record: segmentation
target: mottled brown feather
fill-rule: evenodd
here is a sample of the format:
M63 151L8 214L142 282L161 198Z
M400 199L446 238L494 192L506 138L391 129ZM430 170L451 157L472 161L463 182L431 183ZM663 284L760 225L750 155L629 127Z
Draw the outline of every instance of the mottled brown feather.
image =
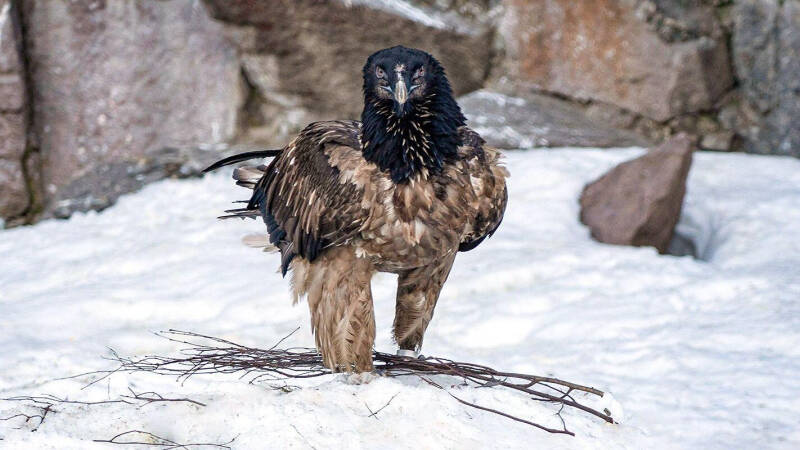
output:
M505 179L509 174L501 164L499 151L485 145L479 135L466 127L459 128L459 136L464 144L458 148L458 157L435 174L423 168L405 183L394 183L389 174L363 158L359 142L360 123L353 121L330 121L311 124L267 166L238 169L240 183L254 187L253 198L240 214L244 216L258 210L266 222L271 242L281 251L283 270L291 266L294 299L307 296L317 345L327 366L337 371L366 371L372 369L371 354L376 330L369 281L376 270L399 274L394 336L401 349L419 349L440 293L458 251L471 249L496 230L502 218L507 202ZM253 184L258 173L263 175Z

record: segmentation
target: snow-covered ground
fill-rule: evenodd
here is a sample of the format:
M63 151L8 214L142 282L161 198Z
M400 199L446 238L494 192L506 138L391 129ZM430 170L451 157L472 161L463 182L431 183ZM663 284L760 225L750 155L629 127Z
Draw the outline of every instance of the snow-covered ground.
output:
M286 345L312 346L306 305L291 306L286 282L276 273L277 257L242 246L240 236L263 229L261 222L217 222L214 216L247 193L229 182L229 171L195 180L159 182L124 198L110 210L0 232L0 396L51 394L82 400L115 398L132 389L191 398L207 404L163 403L137 408L125 405L63 406L35 432L19 418L0 423L0 448L106 449L110 445L92 442L131 429L145 430L179 442L224 442L235 437L234 448L699 448L799 448L800 437L800 160L735 154L697 154L691 173L682 229L694 234L708 261L658 255L652 248L630 248L596 244L578 221L577 197L583 185L620 161L637 156L642 150L599 151L563 149L508 153L510 200L504 223L496 235L474 251L459 256L426 337L423 353L488 364L497 368L558 377L609 391L623 408L620 425L611 425L569 410L564 418L577 437L553 435L486 413L465 408L443 392L415 380L379 379L365 385L350 385L337 375L305 381L302 389L286 393L224 377L197 377L182 385L164 376L118 374L83 391L86 380L53 379L110 366L102 357L110 346L125 355L174 353L178 346L149 333L174 327L214 335L255 346L267 346L299 326L303 327ZM551 407L496 389L469 389L458 394L481 404L496 404L532 420L556 424ZM393 276L381 275L374 280L379 350L394 352L389 333L394 307ZM0 401L0 418L24 411L18 403ZM397 395L375 419L366 407L376 410Z

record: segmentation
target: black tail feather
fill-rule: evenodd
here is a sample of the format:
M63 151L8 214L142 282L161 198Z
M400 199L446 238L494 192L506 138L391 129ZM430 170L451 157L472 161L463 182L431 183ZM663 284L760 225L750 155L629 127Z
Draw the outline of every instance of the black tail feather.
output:
M219 160L203 170L204 173L215 170L221 167L239 162L257 158L277 157L282 151L282 149L273 149L271 150L263 150L247 152L235 155Z

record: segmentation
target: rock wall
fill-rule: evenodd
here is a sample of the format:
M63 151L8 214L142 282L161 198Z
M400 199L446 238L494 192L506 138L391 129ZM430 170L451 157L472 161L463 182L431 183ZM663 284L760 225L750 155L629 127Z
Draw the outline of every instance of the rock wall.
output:
M213 17L226 24L227 32L241 52L243 69L249 88L248 105L242 118L246 125L242 141L275 146L285 144L290 135L312 120L360 117L362 106L362 67L368 56L376 50L395 45L402 45L425 49L437 56L445 67L456 94L462 94L481 88L489 72L492 59L491 32L488 22L466 15L449 16L430 9L419 9L417 18L406 10L391 10L391 2L292 0L255 1L251 0L205 0ZM481 2L474 2L480 12L483 7Z
M99 209L108 206L121 194L136 189L144 179L163 177L169 173L160 156L177 148L203 143L212 144L227 142L235 136L237 112L242 101L236 48L223 37L221 25L211 20L200 2L181 0L143 2L134 0L52 1L22 1L26 51L32 84L32 127L40 160L43 216L64 217L77 210Z
M509 65L515 78L548 92L552 92L579 100L594 100L612 104L657 121L665 121L680 114L697 112L709 108L734 83L720 26L705 6L690 6L686 13L709 19L694 28L687 38L664 36L648 21L651 13L642 2L634 0L585 0L580 2L560 0L510 0L502 31L509 44Z
M26 147L27 114L26 105L25 72L21 55L21 34L16 7L8 0L0 0L0 220L21 216L26 212L30 203L23 164Z
M162 177L190 175L231 146L280 146L309 121L358 117L361 107L361 66L371 51L399 44L426 49L442 60L458 96L485 89L463 99L467 113L492 143L503 147L648 145L684 131L697 139L701 148L800 156L800 0L396 0L0 0L0 221L12 225L108 206L120 195Z
M733 57L740 82L740 90L724 111L727 124L731 129L736 129L747 142L747 150L758 153L800 156L800 0L752 0L736 2L733 29Z
M499 85L559 96L584 107L589 117L635 131L655 142L682 131L698 137L701 148L712 150L740 150L748 152L800 156L800 125L796 119L800 113L800 1L795 0L557 0L504 0L505 9L499 27L507 48L502 71L494 72Z

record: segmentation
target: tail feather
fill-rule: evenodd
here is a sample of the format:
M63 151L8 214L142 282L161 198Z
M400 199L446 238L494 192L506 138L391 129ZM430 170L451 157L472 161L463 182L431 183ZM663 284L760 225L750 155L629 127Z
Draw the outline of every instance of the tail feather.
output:
M206 173L217 169L224 166L251 159L273 157L278 156L282 151L282 149L273 149L269 150L263 150L247 152L227 157L216 162L202 171Z
M235 169L233 175L234 180L236 180L237 185L253 189L264 174L267 167L262 165L257 167L250 166L246 166Z
M220 219L239 218L244 219L248 218L255 219L260 216L260 211L246 208L240 208L236 209L225 210L226 215L224 215L217 217Z

